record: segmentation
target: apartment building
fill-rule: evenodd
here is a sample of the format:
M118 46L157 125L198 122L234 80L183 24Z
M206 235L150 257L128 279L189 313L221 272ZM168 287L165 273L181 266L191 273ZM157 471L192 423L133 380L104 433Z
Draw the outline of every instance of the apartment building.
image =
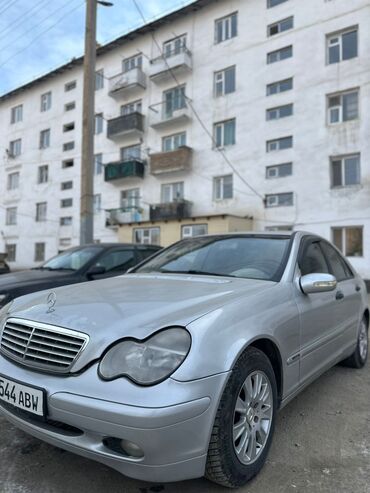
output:
M303 229L313 231L335 242L364 277L370 280L370 121L366 110L370 102L370 7L368 0L310 0L199 0L99 48L97 60L95 111L95 236L97 241L131 241L166 245L183 237L222 231ZM20 267L33 265L70 246L78 244L81 140L82 59L75 59L58 69L1 97L0 102L0 149L1 157L0 250L7 249L11 266Z

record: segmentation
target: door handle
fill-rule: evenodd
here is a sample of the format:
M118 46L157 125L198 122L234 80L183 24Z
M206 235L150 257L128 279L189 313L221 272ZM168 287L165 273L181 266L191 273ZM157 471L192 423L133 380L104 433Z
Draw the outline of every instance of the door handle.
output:
M356 292L357 292L361 291L361 286L358 285L357 284L355 288Z
M337 291L336 296L336 300L342 300L344 297L344 295L342 291Z

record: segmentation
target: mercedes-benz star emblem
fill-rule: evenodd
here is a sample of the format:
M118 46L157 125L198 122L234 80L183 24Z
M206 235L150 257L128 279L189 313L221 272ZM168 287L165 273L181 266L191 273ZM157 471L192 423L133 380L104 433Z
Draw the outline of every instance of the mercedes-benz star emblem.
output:
M48 309L47 313L53 312L54 311L54 307L56 303L56 296L55 292L50 292L48 296L47 297L47 301Z

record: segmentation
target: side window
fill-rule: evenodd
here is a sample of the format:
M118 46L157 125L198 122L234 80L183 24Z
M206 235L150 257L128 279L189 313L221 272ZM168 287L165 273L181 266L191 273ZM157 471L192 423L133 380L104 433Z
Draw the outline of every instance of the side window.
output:
M101 267L105 267L106 272L112 272L116 271L119 272L123 272L127 270L131 267L135 265L135 254L134 250L129 250L114 250L110 251L104 255L97 261L95 265Z
M147 249L145 250L139 250L137 251L138 255L139 261L142 261L150 257L155 254L158 250Z
M328 265L318 242L310 242L305 248L299 262L299 265L302 275L306 275L316 273L329 273Z
M337 281L341 281L354 277L348 266L332 246L325 242L322 242L321 245L325 255L329 263L330 268L332 274L336 277Z

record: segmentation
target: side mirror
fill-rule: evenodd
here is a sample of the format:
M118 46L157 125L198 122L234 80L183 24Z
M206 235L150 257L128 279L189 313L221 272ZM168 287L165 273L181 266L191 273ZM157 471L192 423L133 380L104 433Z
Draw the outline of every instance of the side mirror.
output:
M299 281L302 292L306 294L310 294L327 292L334 291L337 286L337 280L333 275L321 273L316 273L314 274L309 274L301 277Z
M106 272L106 268L102 266L92 266L87 272L87 278L90 280L94 278L96 276L104 274Z

